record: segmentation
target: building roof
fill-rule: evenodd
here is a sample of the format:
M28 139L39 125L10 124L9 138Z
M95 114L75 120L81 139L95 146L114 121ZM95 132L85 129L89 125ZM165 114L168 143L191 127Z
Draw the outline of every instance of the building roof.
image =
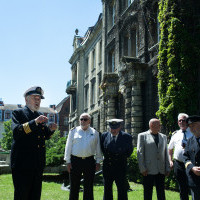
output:
M11 110L12 111L19 108L23 108L24 106L25 105L11 104L5 104L2 106L0 106L0 110ZM39 111L43 113L51 113L55 114L58 112L52 108L48 107L40 107Z
M56 111L59 113L61 110L63 105L66 101L69 97L70 99L70 96L68 96L64 98L56 107Z

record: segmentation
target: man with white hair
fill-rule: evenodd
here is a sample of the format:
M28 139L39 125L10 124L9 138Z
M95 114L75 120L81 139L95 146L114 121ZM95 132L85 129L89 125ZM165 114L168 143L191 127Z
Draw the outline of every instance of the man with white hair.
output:
M170 165L171 168L174 168L174 173L179 186L180 194L180 199L183 200L189 200L189 190L186 172L184 162L183 155L185 147L189 138L193 136L188 127L188 123L187 125L186 120L188 117L188 115L184 113L180 113L178 116L178 125L180 128L179 130L175 131L172 137L168 146L169 151ZM174 158L174 162L173 160Z
M79 192L81 177L83 174L84 182L83 200L94 200L93 193L93 185L95 173L95 170L98 171L100 167L100 163L102 160L102 156L100 146L100 139L99 134L94 128L90 127L91 119L90 115L88 113L84 113L80 115L79 122L80 126L77 127L70 130L67 140L66 145L64 159L67 163L67 169L69 173L70 177L70 191L69 200L79 200Z
M54 123L48 123L48 118L39 111L41 99L44 99L43 92L42 88L38 86L34 86L25 91L24 95L26 103L26 106L22 108L14 110L12 114L12 120L13 140L11 152L11 165L13 182L15 190L14 193L14 200L40 200L41 193L42 187L42 175L45 165L45 140L48 140L54 132L58 126Z

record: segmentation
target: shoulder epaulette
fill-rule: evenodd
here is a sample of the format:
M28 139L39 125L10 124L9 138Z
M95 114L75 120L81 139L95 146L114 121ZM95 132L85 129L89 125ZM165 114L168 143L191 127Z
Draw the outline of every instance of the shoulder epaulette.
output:
M172 136L176 134L177 132L177 130L173 132L172 135Z
M69 130L71 131L76 128L74 127L73 127Z

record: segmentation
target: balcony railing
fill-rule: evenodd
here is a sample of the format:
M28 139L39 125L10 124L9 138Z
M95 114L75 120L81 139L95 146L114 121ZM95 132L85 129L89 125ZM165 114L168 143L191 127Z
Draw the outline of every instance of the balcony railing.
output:
M66 93L71 94L75 92L77 87L77 82L73 80L71 80L67 82L66 91Z

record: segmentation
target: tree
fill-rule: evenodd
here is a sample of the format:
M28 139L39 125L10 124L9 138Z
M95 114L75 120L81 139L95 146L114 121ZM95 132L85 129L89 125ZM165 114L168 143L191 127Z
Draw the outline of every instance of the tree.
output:
M60 137L60 131L56 130L54 134L53 135L50 140L46 141L46 165L49 166L58 166L64 163L64 154L66 141L66 137Z
M2 133L3 137L4 138L0 139L0 143L2 148L5 150L11 150L11 148L13 137L13 133L11 127L11 120L10 120L3 123L5 132Z

